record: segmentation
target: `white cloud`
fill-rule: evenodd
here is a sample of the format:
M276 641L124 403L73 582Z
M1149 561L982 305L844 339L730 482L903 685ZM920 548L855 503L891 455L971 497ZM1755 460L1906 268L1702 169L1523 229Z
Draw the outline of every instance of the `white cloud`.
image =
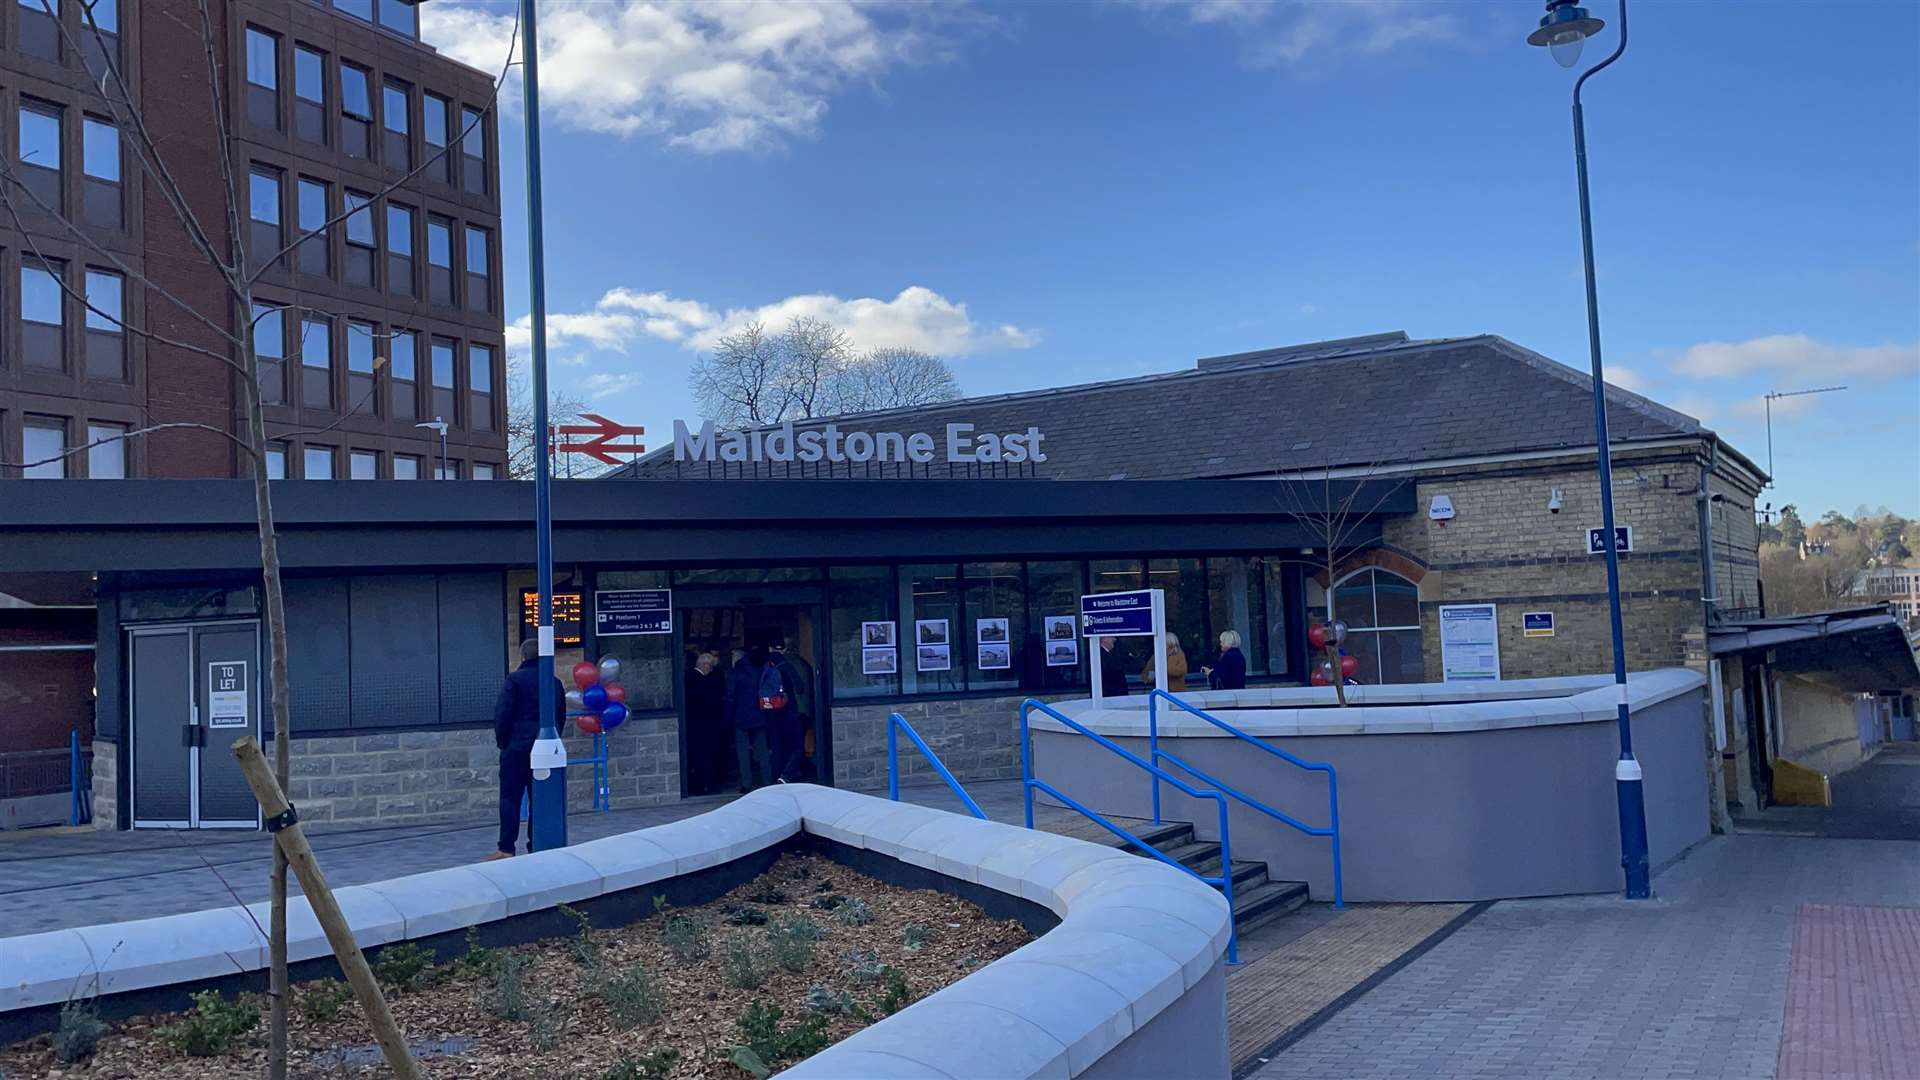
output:
M557 3L547 0L541 8L541 88L544 106L558 122L578 129L621 136L649 135L703 154L770 147L815 135L834 95L855 83L874 80L893 68L942 58L942 30L958 21L950 10L922 4L872 5L852 0L603 0ZM445 53L488 72L500 71L515 24L510 4L443 0L421 6L422 38ZM515 90L505 95L510 105L519 99Z
M1621 389L1645 396L1648 392L1648 382L1636 369L1620 365L1606 365L1605 382Z
M868 297L845 299L828 294L797 295L757 307L720 310L698 301L620 287L607 291L589 312L548 315L548 349L579 345L618 352L643 336L676 343L690 350L710 349L719 339L756 321L775 331L797 316L816 319L845 331L859 350L899 346L948 357L995 349L1030 347L1039 341L1037 332L1008 324L988 325L975 320L964 303L953 301L927 287L909 286L890 300ZM510 351L524 350L531 340L530 319L522 315L506 331Z
M1889 377L1920 373L1920 342L1852 347L1823 343L1803 334L1764 336L1737 343L1709 342L1693 345L1680 354L1674 366L1678 373L1698 378L1720 378L1759 372L1788 372L1815 379L1851 376L1866 378Z
M1817 395L1774 398L1771 403L1771 415L1776 419L1803 415L1813 410L1819 403ZM1736 415L1751 417L1763 417L1768 415L1768 401L1763 395L1737 401L1732 405L1731 412Z
M638 373L625 372L623 373L594 373L587 376L578 383L579 388L589 401L595 401L610 397L641 385L644 380Z
M1247 62L1259 66L1289 66L1344 53L1378 55L1407 43L1432 44L1460 40L1463 36L1460 21L1454 12L1427 8L1396 0L1135 0L1140 6L1156 13L1176 14L1193 24L1226 26L1241 45Z

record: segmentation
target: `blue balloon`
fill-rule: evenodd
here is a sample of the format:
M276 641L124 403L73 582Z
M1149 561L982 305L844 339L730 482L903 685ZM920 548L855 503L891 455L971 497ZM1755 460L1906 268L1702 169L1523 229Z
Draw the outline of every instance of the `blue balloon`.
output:
M601 712L609 703L608 696L603 686L596 684L586 688L581 692L582 704L588 712Z
M602 729L610 731L621 725L627 717L628 713L626 705L618 702L612 702L607 704L601 713Z

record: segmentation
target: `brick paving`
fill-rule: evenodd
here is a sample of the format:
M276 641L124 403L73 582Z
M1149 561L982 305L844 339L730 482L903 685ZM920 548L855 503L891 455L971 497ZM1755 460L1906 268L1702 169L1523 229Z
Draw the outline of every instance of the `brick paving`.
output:
M1802 904L1795 917L1792 956L1778 1064L1778 1080L1853 1080L1857 1078L1896 1078L1920 1074L1920 908Z

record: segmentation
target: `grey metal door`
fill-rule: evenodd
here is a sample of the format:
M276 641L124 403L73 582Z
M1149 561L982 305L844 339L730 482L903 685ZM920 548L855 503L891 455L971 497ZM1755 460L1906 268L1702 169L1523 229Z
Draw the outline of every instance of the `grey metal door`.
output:
M259 735L262 696L257 623L249 621L186 626L142 628L130 632L131 806L134 827L191 828L258 828L259 808L230 753L232 743L242 735Z

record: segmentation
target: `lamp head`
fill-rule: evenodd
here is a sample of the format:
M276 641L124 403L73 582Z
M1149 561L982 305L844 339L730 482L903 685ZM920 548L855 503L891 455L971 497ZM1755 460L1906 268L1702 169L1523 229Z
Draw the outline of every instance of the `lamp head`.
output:
M1603 20L1593 17L1587 9L1577 6L1573 0L1548 0L1545 14L1540 21L1538 28L1528 36L1527 41L1530 45L1547 47L1557 63L1564 68L1570 68L1579 60L1585 40L1600 31L1605 25Z

